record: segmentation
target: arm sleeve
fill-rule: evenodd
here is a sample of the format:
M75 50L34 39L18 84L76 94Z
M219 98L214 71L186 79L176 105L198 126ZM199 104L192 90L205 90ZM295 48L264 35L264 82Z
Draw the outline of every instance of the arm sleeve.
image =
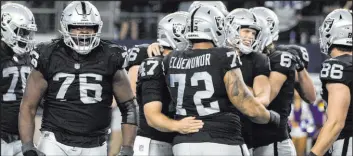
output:
M242 63L238 54L234 50L227 48L221 48L219 54L221 54L220 59L221 61L223 58L223 68L224 72L226 72L233 69L240 68L242 65Z

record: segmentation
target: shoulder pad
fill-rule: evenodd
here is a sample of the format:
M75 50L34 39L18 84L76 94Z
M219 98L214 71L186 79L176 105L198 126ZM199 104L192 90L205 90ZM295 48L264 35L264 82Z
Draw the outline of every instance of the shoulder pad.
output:
M336 57L338 58L333 58L325 60L322 64L322 68L320 72L320 79L323 81L335 83L342 83L350 87L352 86L349 86L352 81L353 74L352 70L353 70L352 62L347 62L341 57Z
M148 58L147 50L147 46L135 46L133 47L128 50L128 54L126 58L127 62L128 62L127 65L126 69L129 70L129 68L130 68L135 65L140 65L144 59Z
M164 70L163 57L150 57L152 58L148 58L142 61L141 65L140 65L138 74L141 80L142 79L157 79L162 75L164 75Z

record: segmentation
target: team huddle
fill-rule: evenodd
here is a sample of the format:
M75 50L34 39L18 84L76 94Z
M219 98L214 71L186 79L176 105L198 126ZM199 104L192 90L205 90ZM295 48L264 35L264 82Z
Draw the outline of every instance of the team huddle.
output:
M123 156L158 155L162 156L171 155L179 156L192 155L293 156L297 154L290 136L288 121L295 90L306 101L313 103L316 99L316 91L308 72L309 56L306 48L296 45L277 45L279 30L279 20L273 11L265 7L237 8L229 12L221 1L194 1L187 12L179 11L167 15L158 22L157 42L151 44L137 45L129 49L100 38L103 23L96 7L88 1L73 1L63 10L60 22L61 37L44 43L35 43L34 38L37 27L32 12L24 6L16 3L8 3L1 6L0 98L1 102L1 155L17 156L74 155L116 155ZM322 84L322 96L326 103L327 120L323 127L315 144L310 151L310 156L329 154L334 155L353 155L353 112L352 95L353 89L352 42L352 10L338 9L327 15L319 30L321 51L329 57L323 62L320 77ZM39 105L43 106L43 112L40 138L38 142L33 141L35 123L34 119ZM112 142L117 139L122 143L108 148L108 134L121 130L122 137L111 137ZM112 116L112 101L116 101L122 118ZM112 123L122 124L114 129ZM116 149L117 153L109 152Z

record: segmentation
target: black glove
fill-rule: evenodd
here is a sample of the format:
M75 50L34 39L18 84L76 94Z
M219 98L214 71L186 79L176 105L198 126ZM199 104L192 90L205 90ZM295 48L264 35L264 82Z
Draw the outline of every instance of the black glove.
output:
M22 152L24 156L45 156L45 154L37 149L36 147L35 149L33 142L31 141L27 143L24 143L21 148Z
M299 72L302 71L305 67L305 65L302 60L301 60L299 56L295 56L296 58L296 63L297 61L296 65L296 69L298 73Z
M309 56L307 51L305 47L300 46L296 45L279 45L277 48L277 49L285 51L288 51L294 55L299 57L301 61L304 65L303 65L306 69L308 68L309 60Z
M128 146L121 146L121 149L118 155L119 156L133 156L134 153L133 148L134 147Z
M280 125L280 116L277 112L270 110L269 109L270 115L270 119L269 123L276 125L276 127L279 127Z

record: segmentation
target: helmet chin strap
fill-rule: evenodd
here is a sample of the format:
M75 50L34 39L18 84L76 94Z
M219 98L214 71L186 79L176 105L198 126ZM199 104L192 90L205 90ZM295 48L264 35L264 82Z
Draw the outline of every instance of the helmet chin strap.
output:
M241 41L239 44L239 48L240 52L242 52L244 54L248 54L252 52L253 51L252 48L249 47L244 45Z

